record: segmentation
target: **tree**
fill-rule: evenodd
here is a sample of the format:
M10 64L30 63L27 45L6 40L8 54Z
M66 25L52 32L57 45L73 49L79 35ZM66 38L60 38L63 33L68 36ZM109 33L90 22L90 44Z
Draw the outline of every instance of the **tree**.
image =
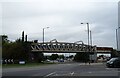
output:
M120 57L120 52L114 49L111 51L111 58L116 57Z
M45 58L43 54L44 53L35 53L37 52L33 53L34 59L34 61L39 63L45 60Z
M59 57L58 54L52 54L50 57L51 61L52 59L54 63L54 59L55 60Z
M11 54L12 54L10 50L10 49L12 45L12 43L4 43L2 46L2 58L6 59L10 58Z
M2 58L8 58L10 55L9 49L11 45L11 43L9 43L8 36L6 35L0 35L0 37L2 40Z
M71 55L70 54L69 58L73 58L75 56Z
M7 35L0 35L1 38L2 36L2 45L4 45L4 44L9 42L8 37Z
M3 48L2 53L2 58L4 59L8 59L21 60L21 59L24 60L28 60L29 56L30 48L30 44L26 42L22 42L22 40L18 39L14 42L7 42L10 40L6 39L9 37L5 36L2 36L2 40L3 38L2 43L3 43L2 50Z
M23 59L24 60L28 60L28 51L26 50L27 48L25 45L27 44L23 43L18 42L20 43L16 42L12 42L8 44L5 43L3 46L3 58L6 59L11 59L18 60Z
M64 59L64 55L59 55L60 60L61 59Z
M74 58L75 61L81 62L85 62L89 61L89 53L87 52L82 53L81 51L81 53L77 53Z

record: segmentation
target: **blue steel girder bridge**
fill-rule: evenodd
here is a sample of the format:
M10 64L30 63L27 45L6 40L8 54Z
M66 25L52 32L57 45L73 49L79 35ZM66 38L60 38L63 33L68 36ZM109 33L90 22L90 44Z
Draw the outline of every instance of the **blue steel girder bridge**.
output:
M96 52L96 46L90 46L89 44L89 46L85 44L81 41L80 41L73 43L61 42L57 42L57 40L54 41L53 39L53 41L41 43L33 43L31 44L31 48L32 52L36 52L51 53L75 53L84 52L88 52L88 46L89 48L89 52ZM83 43L80 43L81 42Z

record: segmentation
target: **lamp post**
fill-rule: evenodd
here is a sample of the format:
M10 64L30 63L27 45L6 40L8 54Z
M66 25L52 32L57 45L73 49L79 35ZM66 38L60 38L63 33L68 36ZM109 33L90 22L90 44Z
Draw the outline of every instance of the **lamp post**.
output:
M116 29L116 37L117 49L118 51L118 29Z
M89 46L89 23L80 23L83 24L87 24L88 36L88 46ZM88 47L88 51L89 51L89 47Z
M82 24L86 24L87 25L88 35L88 50L87 50L89 54L89 58L90 57L89 46L89 31L90 33L89 28L89 23L80 23ZM90 58L88 59L90 60ZM90 65L90 61L89 62Z
M43 45L44 43L44 33L45 29L48 29L50 27L45 27L47 28L43 28Z
M90 52L92 52L92 31L90 29L90 41L91 47L90 48ZM92 55L90 55L90 59L92 62L93 58L92 60ZM94 54L95 54L95 53L94 52Z
M120 39L118 37L119 33L118 35L118 31L120 28L119 26L116 30L116 37L117 49L118 50L119 43L118 45L119 41L118 39Z
M90 29L90 41L92 47L92 33Z
M90 50L92 53L92 33L90 29L90 43L91 47Z
M83 24L87 24L88 36L88 53L89 51L89 23L80 23Z

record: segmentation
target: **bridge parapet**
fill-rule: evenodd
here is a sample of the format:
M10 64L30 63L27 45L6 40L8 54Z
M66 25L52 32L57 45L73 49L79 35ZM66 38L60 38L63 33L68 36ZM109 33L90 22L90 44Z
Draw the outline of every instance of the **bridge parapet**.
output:
M88 46L88 45L81 43L83 44L70 43L64 42L60 42L54 41L56 42L51 42L37 43L32 43L31 46L31 50L34 52L43 52L43 51L48 53L50 52L54 53L53 52L68 53L72 53L83 52L87 52ZM92 52L96 52L96 46L89 46L89 51Z

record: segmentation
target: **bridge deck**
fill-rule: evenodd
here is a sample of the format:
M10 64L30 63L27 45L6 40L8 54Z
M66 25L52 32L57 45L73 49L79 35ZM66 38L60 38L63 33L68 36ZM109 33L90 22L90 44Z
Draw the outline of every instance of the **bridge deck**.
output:
M53 52L64 53L68 52L66 53L74 53L83 52L87 52L89 47L89 51L94 52L96 52L96 46L89 46L82 43L82 44L71 43L61 42L46 42L44 43L33 43L31 46L32 51L35 52L44 52L42 51L47 52Z

